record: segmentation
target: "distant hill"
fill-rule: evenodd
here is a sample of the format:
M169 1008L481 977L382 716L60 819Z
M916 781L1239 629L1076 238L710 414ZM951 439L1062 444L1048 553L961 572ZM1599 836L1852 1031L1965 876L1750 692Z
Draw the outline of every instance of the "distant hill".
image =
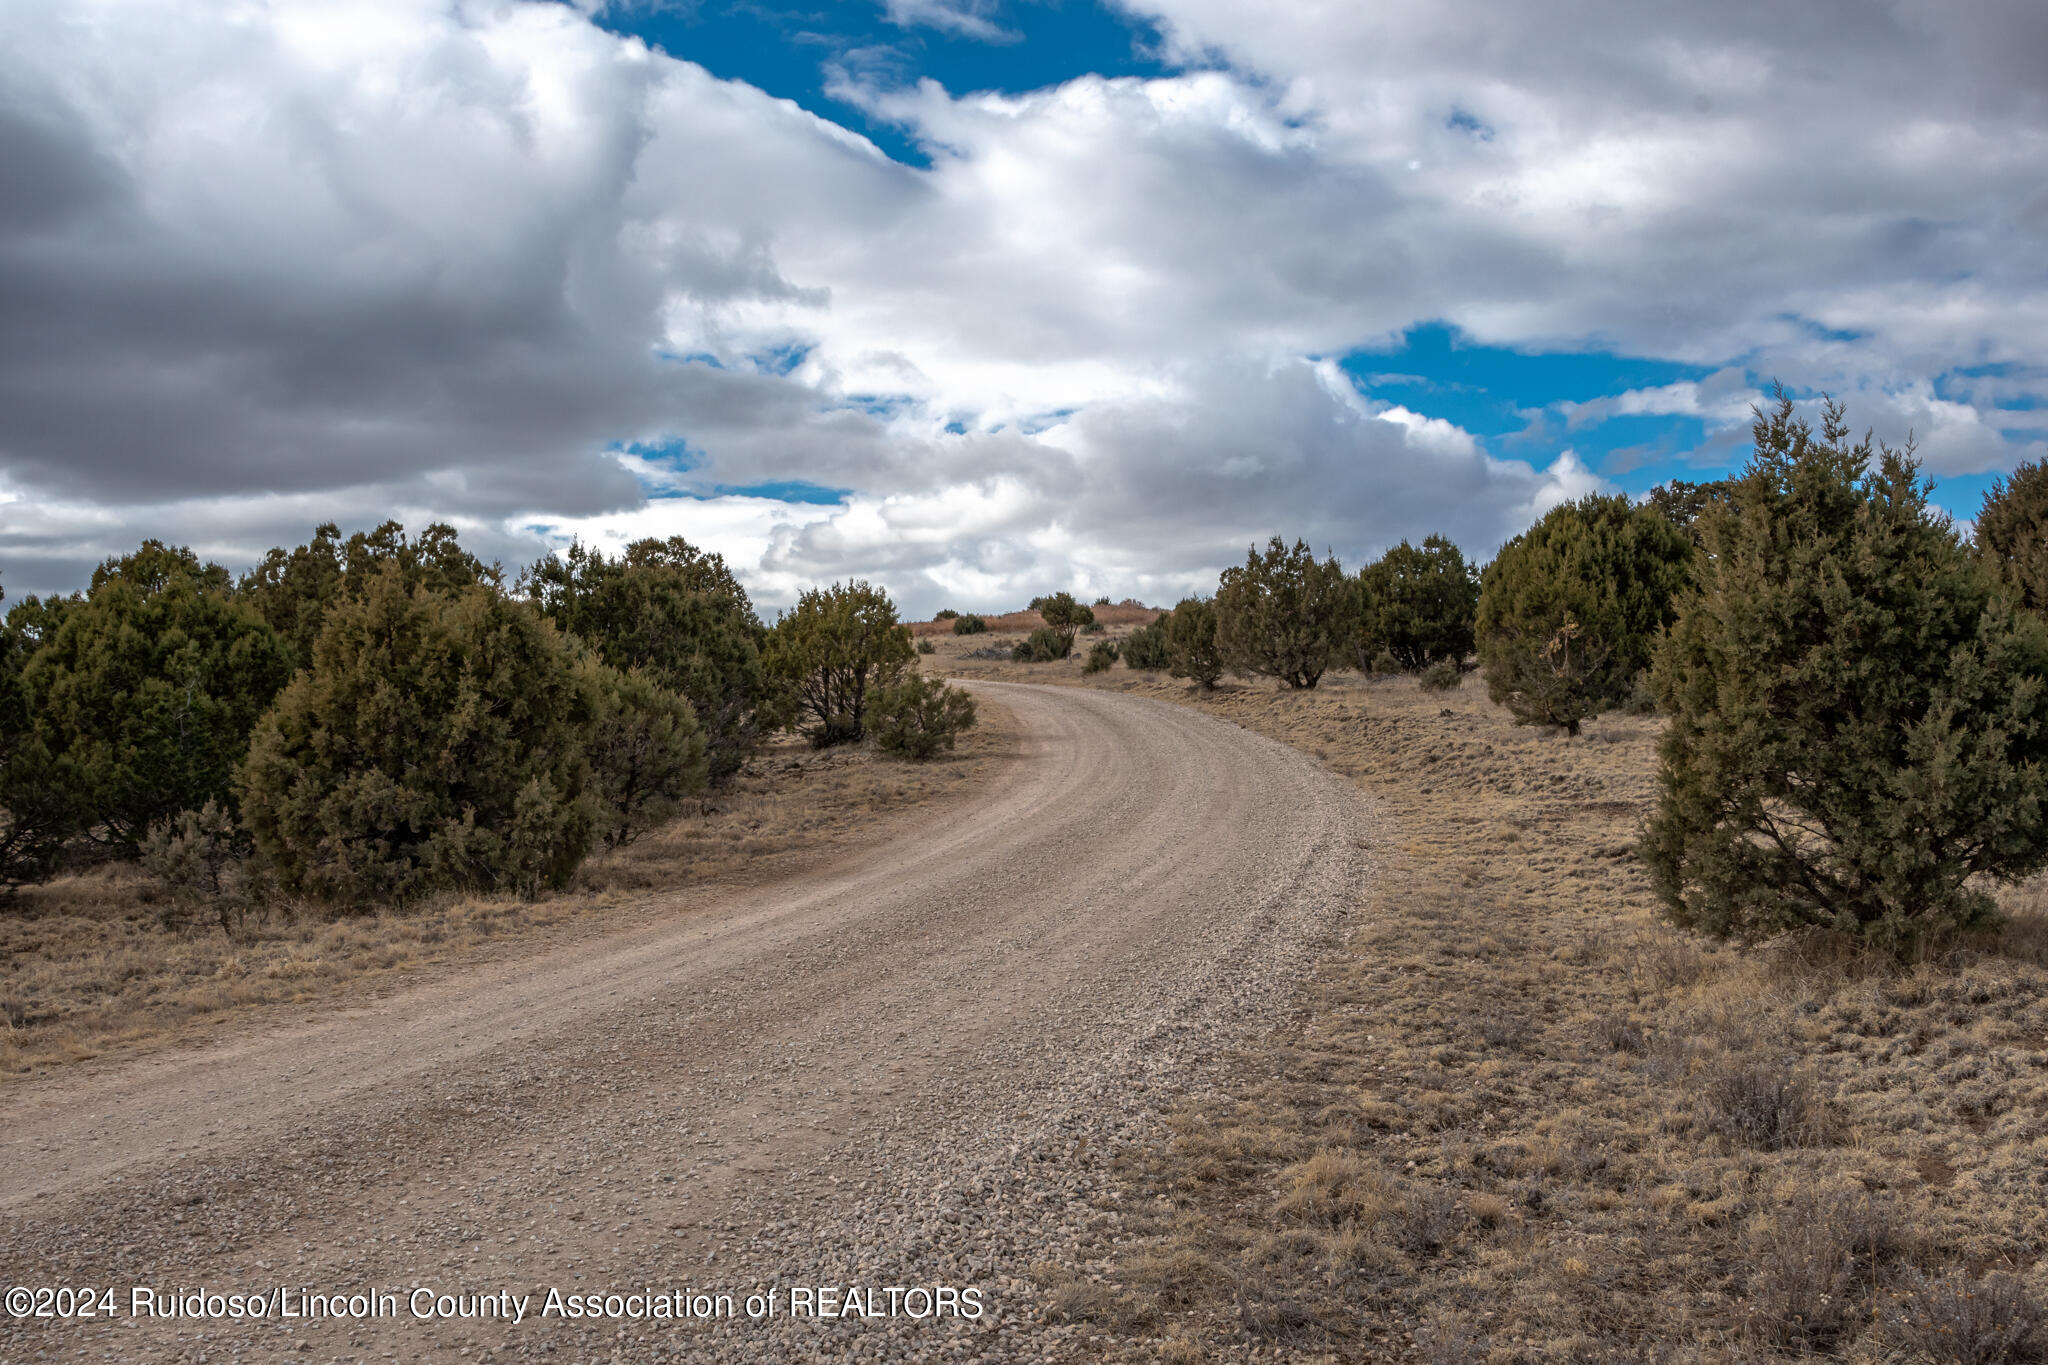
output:
M1131 598L1117 604L1091 607L1096 619L1111 630L1148 624L1164 613L1166 609L1142 605ZM1024 609L998 615L982 614L991 633L1026 633L1045 623L1036 612ZM908 623L913 636L950 634L954 628L952 618Z

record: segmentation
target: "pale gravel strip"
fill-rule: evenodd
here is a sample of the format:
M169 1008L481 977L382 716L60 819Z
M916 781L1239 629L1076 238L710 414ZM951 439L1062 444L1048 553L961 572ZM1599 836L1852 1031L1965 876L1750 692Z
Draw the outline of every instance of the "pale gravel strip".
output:
M1087 1359L1085 1332L1044 1323L1034 1261L1082 1268L1111 1249L1119 1221L1105 1158L1122 1144L1159 1137L1161 1112L1227 1049L1271 1027L1355 903L1366 869L1367 817L1353 788L1294 750L1186 709L1101 692L977 684L1018 719L1027 750L993 791L857 865L629 935L389 1000L366 1017L331 1019L210 1052L23 1088L0 1107L0 1204L8 1283L290 1284L488 1289L980 1284L991 1310L977 1323L819 1321L717 1326L581 1324L0 1325L0 1359L386 1359Z

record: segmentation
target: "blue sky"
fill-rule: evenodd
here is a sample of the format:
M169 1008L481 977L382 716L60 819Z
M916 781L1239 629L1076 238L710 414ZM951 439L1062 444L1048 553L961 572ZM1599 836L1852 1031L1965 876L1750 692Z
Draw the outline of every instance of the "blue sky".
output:
M1303 537L1356 565L1399 540L1444 532L1481 560L1563 498L1718 475L1743 459L1750 408L1776 379L1802 401L1828 391L1889 442L1915 435L1939 503L1966 520L1998 473L2048 454L2048 72L2048 6L1877 0L1845 26L1824 7L1583 0L1569 26L1518 0L1247 7L1237 0L854 0L828 5L657 0L275 0L245 11L160 0L0 7L0 156L12 189L0 226L0 573L9 594L76 588L97 561L158 535L238 566L324 522L451 521L478 551L517 566L568 541L679 535L724 554L768 611L814 582L880 580L907 610L1008 608L1050 589L1174 601L1271 534Z

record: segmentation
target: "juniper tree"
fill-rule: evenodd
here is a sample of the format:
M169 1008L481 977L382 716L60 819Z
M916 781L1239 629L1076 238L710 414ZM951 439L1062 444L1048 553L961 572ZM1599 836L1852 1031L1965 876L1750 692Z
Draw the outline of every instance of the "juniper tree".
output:
M685 697L704 736L708 775L713 782L728 780L763 737L788 722L789 698L768 672L762 655L768 637L741 585L718 554L702 552L679 537L634 542L616 559L578 542L565 555L544 560L524 572L518 586L559 627L584 641L609 665L620 670L643 669L654 682Z
M1122 644L1121 656L1127 668L1145 671L1154 671L1166 668L1169 664L1167 640L1172 613L1163 613L1152 621L1133 630Z
M885 591L862 580L805 590L792 610L781 617L772 631L766 655L767 668L791 688L809 722L806 731L815 747L860 740L871 690L892 683L916 659L908 628L898 623L896 609Z
M2023 878L2048 860L2048 624L2015 608L1974 560L1946 517L1931 509L1910 451L1848 442L1841 408L1829 401L1816 434L1782 396L1771 411L1757 413L1753 460L1700 522L1705 551L1696 588L1683 595L1678 621L1657 654L1653 685L1671 720L1660 747L1659 799L1642 850L1669 915L1678 924L1750 941L1800 926L1821 925L1901 950L1929 931L1983 919L1993 906L1975 878Z
M1224 570L1214 602L1217 646L1223 662L1240 675L1277 677L1290 688L1313 689L1347 639L1352 596L1341 567L1334 557L1318 562L1306 544L1298 540L1291 549L1276 535L1263 553L1251 550L1244 565Z
M361 596L330 607L307 670L299 672L258 726L238 778L244 819L288 889L350 904L403 899L440 886L535 891L564 883L591 846L602 816L585 750L600 703L573 647L541 614L486 584L439 591L391 565L372 575Z
M1167 618L1167 666L1171 676L1192 679L1205 691L1214 687L1223 672L1223 663L1217 644L1217 621L1213 603L1207 599L1191 597L1182 600Z
M1080 603L1069 593L1064 591L1033 599L1029 606L1030 610L1038 612L1058 642L1057 658L1064 659L1071 654L1075 636L1083 628L1096 622L1091 608Z
M1693 550L1685 535L1662 515L1631 503L1625 496L1594 496L1554 507L1534 526L1508 543L1483 573L1474 632L1491 699L1509 709L1517 723L1557 725L1576 735L1582 721L1628 697L1637 673L1647 666L1660 633L1674 617L1674 597L1688 580Z
M41 614L36 645L21 664L18 683L36 739L20 760L38 765L49 787L30 804L65 807L77 832L132 855L152 824L210 801L229 805L233 773L245 752L253 724L291 675L291 651L252 605L238 598L225 568L200 562L190 550L151 540L129 556L108 560L95 570L87 593Z
M1419 671L1442 659L1461 667L1474 648L1474 621L1479 592L1479 578L1456 545L1441 535L1429 535L1418 549L1405 540L1365 567L1354 581L1354 619L1350 653L1361 671L1368 671L1382 649L1392 655L1404 670Z
M1978 556L2021 608L2037 613L2048 613L2048 463L2022 462L2008 478L1995 478L1986 494L1975 524L1975 545Z

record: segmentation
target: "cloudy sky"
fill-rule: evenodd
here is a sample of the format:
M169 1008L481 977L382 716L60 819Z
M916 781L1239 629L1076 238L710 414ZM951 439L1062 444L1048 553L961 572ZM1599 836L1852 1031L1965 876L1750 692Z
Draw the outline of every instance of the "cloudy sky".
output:
M2048 447L2048 10L2036 0L1822 0L1646 6L1631 0L1242 4L1232 0L846 0L836 5L385 0L72 0L0 4L0 580L10 597L79 587L93 563L154 534L240 567L322 522L454 521L470 545L513 566L566 542L678 533L728 555L770 614L801 585L857 574L884 582L908 611L1011 607L1048 588L1170 601L1276 530L1358 561L1397 540L1443 530L1481 559L1561 497L1713 475L1742 459L1749 407L1775 377L1798 396L1832 392L1883 438L1915 433L1939 502L1968 519L1992 476Z

